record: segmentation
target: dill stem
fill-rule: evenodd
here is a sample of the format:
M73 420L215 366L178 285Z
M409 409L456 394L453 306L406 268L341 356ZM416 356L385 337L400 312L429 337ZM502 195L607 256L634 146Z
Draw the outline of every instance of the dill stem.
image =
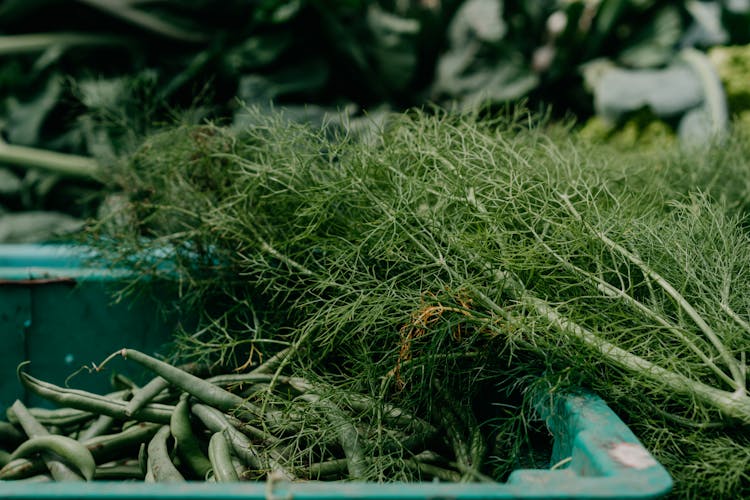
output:
M286 347L276 353L251 371L250 374L267 374L272 370L277 368L284 359L289 356L292 351L292 347Z
M617 298L629 305L671 332L693 351L717 376L726 382L735 389L735 381L716 365L711 358L675 325L669 322L644 304L628 294L623 290L612 285L596 275L577 266L566 260L551 248L535 231L534 236L547 252L552 256L563 266L570 271L582 277L595 285L599 291L610 297Z
M284 263L292 269L296 270L307 276L313 276L314 273L301 264L300 264L283 254L277 250L275 248L265 241L261 240L260 242L262 250L268 253L277 259Z
M721 309L734 321L742 328L747 332L750 333L750 324L739 316L726 302L722 300L720 304Z
M646 275L655 281L688 315L700 329L715 348L720 356L724 361L731 373L735 389L744 395L746 391L746 385L743 370L737 361L731 354L716 333L687 300L663 277L637 256L611 239L601 232L596 230L586 223L570 201L569 196L562 194L558 194L570 213L579 221L583 223L592 234L609 248L622 255L639 268Z
M326 418L334 427L338 436L338 440L344 452L347 462L347 467L350 479L357 480L361 480L366 477L367 463L362 447L360 445L361 440L357 429L337 405L329 401L314 393L305 393L300 398L307 401L320 408L324 413Z
M571 335L596 350L616 364L632 372L637 373L669 388L677 394L692 396L715 407L728 417L736 418L746 423L750 423L750 399L744 394L732 393L715 388L677 373L670 371L619 347L603 339L594 333L560 314L546 302L529 294L525 294L516 298L523 305L532 310L561 332Z

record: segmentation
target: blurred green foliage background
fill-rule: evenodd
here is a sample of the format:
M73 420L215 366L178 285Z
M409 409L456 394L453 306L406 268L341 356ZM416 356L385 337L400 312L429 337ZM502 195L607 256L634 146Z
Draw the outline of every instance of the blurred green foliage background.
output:
M95 158L103 166L132 149L143 134L165 123L209 119L239 127L249 125L246 106L283 108L288 118L320 122L328 117L355 126L362 117L374 122L382 112L432 104L462 110L496 110L516 101L557 118L574 117L586 137L614 142L626 147L677 138L704 142L727 128L733 116L744 117L750 106L750 0L698 1L608 0L227 0L220 2L204 0L2 0L0 8L0 241L33 241L50 238L46 227L76 229L81 219L97 213L105 193L95 180L77 179L38 160L33 150L20 161L8 145L67 154Z

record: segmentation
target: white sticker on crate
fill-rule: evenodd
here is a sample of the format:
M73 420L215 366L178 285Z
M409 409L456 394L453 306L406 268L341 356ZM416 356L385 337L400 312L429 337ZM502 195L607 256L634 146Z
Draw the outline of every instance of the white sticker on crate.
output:
M625 466L640 470L657 465L656 461L648 451L640 444L622 442L616 444L610 449L609 453L612 458Z

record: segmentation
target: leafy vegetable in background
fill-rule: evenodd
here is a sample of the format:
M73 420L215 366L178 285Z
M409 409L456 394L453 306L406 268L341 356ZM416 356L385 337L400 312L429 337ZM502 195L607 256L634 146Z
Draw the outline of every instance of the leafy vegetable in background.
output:
M237 95L249 104L288 103L340 106L352 101L368 108L384 101L398 108L436 100L445 104L455 100L464 108L486 103L500 103L528 96L534 101L553 104L561 113L572 109L585 118L592 101L581 86L580 64L603 58L632 71L669 66L682 48L741 42L744 33L728 21L749 16L734 2L636 2L632 1L504 2L500 0L436 1L352 1L297 0L206 2L147 2L90 0L71 3L38 0L30 2L3 2L0 12L0 45L4 132L10 142L90 155L100 144L78 119L100 109L83 94L93 91L108 94L108 109L133 117L127 126L151 126L164 115L155 111L205 105L217 116L228 116ZM126 108L127 101L132 99L141 117ZM65 18L64 28L47 20Z
M467 109L529 97L532 107L549 103L559 115L571 110L584 119L594 110L610 119L612 106L618 107L617 119L644 106L676 127L676 118L696 112L696 95L673 104L667 117L658 112L664 107L658 95L648 101L630 102L620 90L634 77L646 89L665 83L663 72L676 71L692 92L707 92L705 71L690 71L679 61L684 48L747 42L740 20L748 20L750 9L740 2L653 2L614 0L507 2L499 0L350 0L342 3L323 0L233 0L221 3L198 1L83 0L75 2L6 0L0 4L0 117L4 139L11 144L97 157L105 163L113 154L134 147L134 136L191 109L188 120L207 116L244 120L236 96L251 105L318 105L321 112L353 105L357 111L385 105L398 109L431 101ZM590 78L590 62L596 60L601 78ZM720 97L700 94L714 110ZM603 83L585 88L581 71L591 80ZM69 197L49 207L70 205ZM78 208L88 215L92 206Z
M494 0L232 0L227 2L107 0L5 0L0 3L0 241L39 241L79 227L82 219L98 215L110 236L125 238L121 258L139 255L147 235L155 247L174 247L187 307L205 312L205 330L182 338L183 352L239 364L249 347L282 334L300 349L296 362L309 371L320 360L355 378L356 389L425 407L419 383L436 372L452 387L537 383L590 385L610 400L678 478L678 494L711 497L747 494L747 438L731 419L747 420L743 345L747 344L745 262L750 185L746 174L747 138L742 130L727 132L732 115L746 111L746 45L750 3L742 1L597 0L521 2ZM490 119L519 98L535 110L551 105L554 118L571 113L586 123L579 135L610 145L581 145L570 128L546 130L554 140L501 118L486 123L408 116L393 120L386 112L431 103L464 111L482 109ZM510 411L499 420L498 442L520 451L524 400L513 390ZM676 141L709 143L722 134L723 148L664 152ZM252 109L286 108L284 123L270 122ZM291 124L295 121L333 124L321 135ZM497 459L499 476L518 463ZM130 168L117 169L121 156L131 154ZM154 262L135 262L146 277ZM231 128L193 125L209 119ZM319 350L302 349L313 339Z
M750 81L747 77L750 73L750 46L713 47L708 53L711 61L716 67L727 95L728 108L735 114L747 116L750 106Z
M258 117L254 127L236 133L217 127L181 128L153 136L118 173L133 211L119 222L106 220L95 241L108 257L135 267L146 283L153 273L174 281L183 295L180 307L204 313L200 327L178 338L179 356L231 366L245 364L248 354L280 341L292 348L287 360L308 377L326 377L322 371L335 366L336 380L410 410L436 407L428 388L434 379L443 380L456 401L473 401L489 384L509 393L506 410L494 415L499 441L520 454L494 462L501 477L523 460L524 423L533 419L522 396L537 387L591 386L622 414L676 478L677 495L704 498L748 495L746 430L750 417L744 352L749 339L747 200L748 137L738 132L720 148L688 153L677 149L614 155L609 147L571 142L567 129L546 127L523 115L478 122L468 117L410 115L392 116L379 134L365 144L346 134L337 137L272 117ZM178 266L164 275L155 256L166 247L175 252L167 258Z

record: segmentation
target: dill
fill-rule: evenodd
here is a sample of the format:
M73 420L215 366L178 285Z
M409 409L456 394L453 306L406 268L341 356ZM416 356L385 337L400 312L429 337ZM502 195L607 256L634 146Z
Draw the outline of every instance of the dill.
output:
M676 478L676 495L711 496L748 494L745 454L730 451L747 447L741 430L750 423L745 354L750 336L750 243L745 220L747 189L737 181L747 166L747 142L740 131L714 152L634 152L613 158L606 147L578 142L563 131L520 113L485 121L468 116L414 112L393 117L365 144L343 130L317 130L272 116L258 116L254 126L238 133L210 125L172 130L147 139L139 152L118 170L119 180L131 203L132 216L100 222L97 243L109 260L132 262L142 273L172 280L182 293L179 307L201 314L197 332L185 331L178 339L179 356L235 367L247 364L254 353L272 353L287 345L291 350L278 367L393 403L413 413L439 408L451 399L471 408L472 415L453 415L466 437L479 428L486 441L474 448L487 459L480 471L470 450L457 451L465 475L503 477L519 464L538 462L539 451L533 442L534 416L526 402L534 387L590 386L622 414ZM376 480L409 477L414 464L397 458L392 450L357 475ZM172 266L163 272L149 256L166 249ZM710 442L727 453L698 444Z

